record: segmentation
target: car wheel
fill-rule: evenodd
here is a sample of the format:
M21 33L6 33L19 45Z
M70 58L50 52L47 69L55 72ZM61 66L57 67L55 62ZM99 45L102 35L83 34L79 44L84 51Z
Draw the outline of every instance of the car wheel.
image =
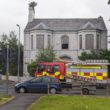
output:
M50 93L52 94L56 94L56 89L54 88L50 88Z
M27 90L23 87L20 87L19 89L19 93L25 93L26 91Z
M88 95L89 94L89 90L86 88L82 89L83 96L84 95Z

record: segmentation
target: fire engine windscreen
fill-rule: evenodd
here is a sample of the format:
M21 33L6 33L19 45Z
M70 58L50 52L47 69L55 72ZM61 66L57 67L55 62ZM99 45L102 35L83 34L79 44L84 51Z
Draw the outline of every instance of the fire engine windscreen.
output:
M37 64L37 67L36 65L38 73L40 73L44 71L45 69L45 65L41 64Z

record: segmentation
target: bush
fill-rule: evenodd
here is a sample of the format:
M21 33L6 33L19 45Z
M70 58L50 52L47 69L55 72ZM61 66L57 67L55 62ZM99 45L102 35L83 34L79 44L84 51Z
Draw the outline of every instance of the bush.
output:
M35 61L33 62L30 64L29 64L27 68L28 68L28 72L29 72L31 76L34 76L35 70L36 72L36 67L37 63Z

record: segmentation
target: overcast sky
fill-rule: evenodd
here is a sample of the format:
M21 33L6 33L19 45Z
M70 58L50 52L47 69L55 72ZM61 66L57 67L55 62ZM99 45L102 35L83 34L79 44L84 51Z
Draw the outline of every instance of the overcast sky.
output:
M108 21L110 18L110 5L107 4L108 0L36 0L36 1L38 4L36 8L36 13L35 13L36 18L98 18L96 17L101 16L103 17L110 34L110 21ZM0 35L4 33L8 35L11 30L14 30L18 36L18 27L15 25L18 24L19 24L21 28L21 40L23 43L23 31L27 23L28 17L28 4L30 0L1 0L0 5Z

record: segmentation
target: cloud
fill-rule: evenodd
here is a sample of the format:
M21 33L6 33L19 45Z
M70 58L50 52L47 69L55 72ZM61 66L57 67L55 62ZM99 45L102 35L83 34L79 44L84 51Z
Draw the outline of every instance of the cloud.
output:
M110 5L107 5L107 0L71 0L35 0L39 3L38 4L36 8L36 18L88 18L90 17L95 18L101 15L102 16L103 16L105 21L108 28L109 30L110 28L110 22L108 22L108 19L110 19L110 15L109 13L110 9ZM14 31L18 32L18 30L16 26L17 23L20 24L22 33L22 38L23 36L23 31L26 25L28 18L28 6L29 0L1 0L0 7L0 34L4 33L2 32L9 33L10 30L16 30Z

